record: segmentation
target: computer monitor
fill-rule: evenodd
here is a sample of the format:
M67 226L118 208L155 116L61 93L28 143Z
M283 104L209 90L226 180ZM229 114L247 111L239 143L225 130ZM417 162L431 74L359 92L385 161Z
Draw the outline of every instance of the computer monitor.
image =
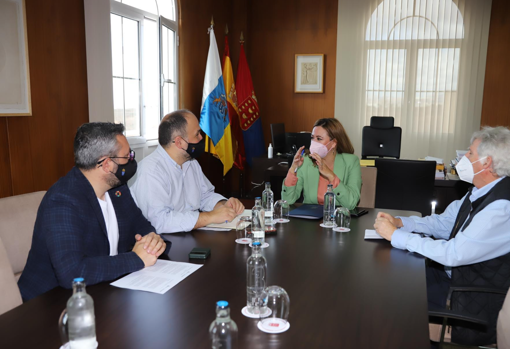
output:
M302 132L298 133L286 133L286 142L288 150L292 149L292 147L294 144L298 150L301 146L304 146L306 150L310 148L311 140L311 133L309 132Z
M286 145L285 123L279 123L275 124L270 124L273 149L274 154L281 153L285 153L289 150L288 149Z

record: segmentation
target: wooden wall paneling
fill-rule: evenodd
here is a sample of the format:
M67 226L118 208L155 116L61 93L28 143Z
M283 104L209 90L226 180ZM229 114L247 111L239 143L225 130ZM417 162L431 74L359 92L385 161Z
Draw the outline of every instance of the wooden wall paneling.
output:
M8 120L9 144L9 149L11 161L12 195L16 195L33 192L35 191L33 172L32 152L33 148L30 137L29 126L31 117L10 117ZM32 110L34 114L35 107L34 103L32 103ZM40 147L45 145L35 145Z
M53 0L49 6L43 2L31 1L27 6L27 14L29 41L30 54L46 59L35 60L31 65L33 89L39 93L33 94L33 105L38 106L30 125L31 140L35 144L44 144L45 147L34 146L32 159L35 173L38 179L35 183L36 190L46 190L62 176L66 174L74 165L73 142L78 125L88 122L88 93L87 89L85 29L83 0Z
M481 125L496 126L510 126L510 104L508 100L510 75L510 67L508 63L508 58L510 55L510 2L506 0L493 0L489 33L484 90L482 109Z
M84 11L83 0L54 0L48 1L26 0L26 8L28 43L32 104L32 116L24 117L11 117L6 120L8 139L8 151L10 158L10 179L12 190L8 195L16 195L41 190L46 190L71 169L74 163L73 148L73 140L78 126L88 121L88 100L86 68ZM3 143L0 139L0 152L5 152ZM6 181L3 174L2 183Z
M7 118L0 118L0 198L10 196L12 196L12 186L11 177L10 158L9 151Z
M303 0L281 1L260 0L249 2L249 21L251 25L249 33L252 39L245 44L250 50L248 55L256 93L258 98L266 146L270 141L270 123L284 122L288 132L310 131L316 118L333 117L334 108L337 14L337 2L329 0L307 1ZM318 53L325 54L324 94L294 94L295 53Z

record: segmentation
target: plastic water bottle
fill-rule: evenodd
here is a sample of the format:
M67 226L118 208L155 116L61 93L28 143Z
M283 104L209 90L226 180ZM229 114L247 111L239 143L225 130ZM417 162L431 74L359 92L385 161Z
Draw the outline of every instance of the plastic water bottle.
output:
M270 142L268 149L268 158L271 159L273 158L273 147L271 143Z
M273 220L274 206L274 195L271 189L271 183L266 181L265 185L265 189L262 194L262 206L265 211L265 232L272 232L276 230L275 225Z
M335 203L335 195L333 192L333 188L332 184L328 184L327 189L327 191L324 196L323 220L323 225L329 227L333 227L334 225Z
M261 253L261 246L259 242L254 242L252 248L252 254L247 261L247 304L248 312L255 314L260 314L262 309L265 307L265 303L267 299L265 292L266 283L267 265L266 259L264 257Z
M85 288L85 283L83 278L75 278L73 281L73 294L67 303L67 320L69 343L71 349L92 349L97 348L98 344L96 340L95 324L94 303L90 295L87 294Z
M237 341L238 329L236 324L230 317L230 309L227 301L218 301L216 304L216 319L210 324L209 331L213 349L232 349L237 348Z
M265 241L265 213L264 209L261 205L261 198L257 197L255 200L255 205L252 209L252 226L253 242L260 242L262 246Z

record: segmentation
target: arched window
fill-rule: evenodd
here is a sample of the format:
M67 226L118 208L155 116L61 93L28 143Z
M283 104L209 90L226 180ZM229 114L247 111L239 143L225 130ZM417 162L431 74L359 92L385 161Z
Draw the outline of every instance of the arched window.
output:
M453 134L455 128L460 57L462 44L464 37L464 26L462 14L455 2L451 0L383 0L372 13L366 27L365 37L366 47L365 120L369 120L370 116L395 116L395 123L403 128L403 145L408 141L427 151L423 156L436 151L430 144L436 141L447 142L446 137L440 137L440 133Z
M123 122L126 127L126 136L131 137L141 136L148 140L157 139L160 120L166 114L177 109L178 91L177 87L178 39L177 11L175 0L111 0L111 39L115 122Z

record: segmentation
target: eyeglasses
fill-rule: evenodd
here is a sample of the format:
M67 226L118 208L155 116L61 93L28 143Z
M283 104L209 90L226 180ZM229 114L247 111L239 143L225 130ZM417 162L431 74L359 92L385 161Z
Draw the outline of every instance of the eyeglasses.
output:
M98 165L102 164L107 158L113 159L114 158L118 158L129 159L129 161L134 161L135 157L135 151L131 149L130 150L129 155L124 157L106 157L103 159L97 162Z

